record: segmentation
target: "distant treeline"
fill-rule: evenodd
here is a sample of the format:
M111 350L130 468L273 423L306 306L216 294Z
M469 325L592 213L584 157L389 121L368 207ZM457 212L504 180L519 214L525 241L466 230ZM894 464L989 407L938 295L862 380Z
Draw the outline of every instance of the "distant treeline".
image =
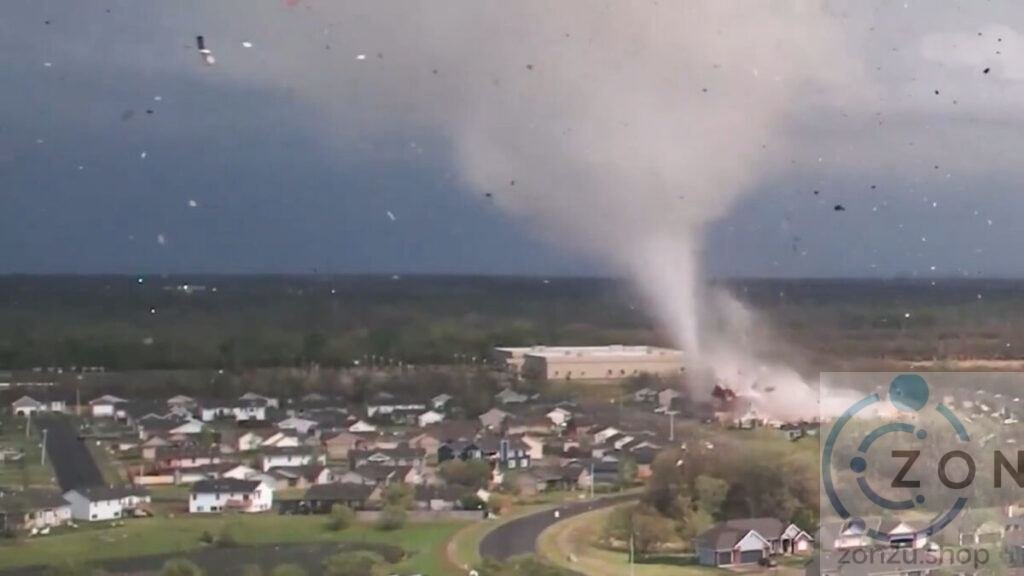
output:
M614 280L483 277L195 277L30 277L0 277L0 368L23 369L39 366L103 366L111 370L218 368L234 370L275 366L347 366L371 363L441 364L480 361L493 345L640 343L672 345L628 286ZM1024 354L1024 329L1012 320L1024 316L1024 284L1011 281L940 281L934 286L924 281L783 281L753 280L730 282L731 291L763 314L774 330L814 358L879 358L926 359L941 357L1017 358Z

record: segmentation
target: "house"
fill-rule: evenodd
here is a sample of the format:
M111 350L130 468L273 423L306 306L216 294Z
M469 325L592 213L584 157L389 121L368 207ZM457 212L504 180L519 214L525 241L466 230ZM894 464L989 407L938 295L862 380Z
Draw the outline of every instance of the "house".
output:
M355 469L368 464L373 464L383 466L409 466L420 468L424 465L425 453L422 449L410 448L407 444L391 449L350 450L349 454L350 468Z
M252 431L248 431L238 436L235 443L235 448L240 452L246 452L258 449L263 443L265 439L261 435Z
M349 451L365 445L365 438L349 431L341 431L336 434L330 436L323 441L323 445L329 458L334 459L347 459Z
M545 416L551 423L553 425L557 427L564 427L572 417L572 413L564 408L556 407L545 414Z
M267 407L276 409L280 408L279 401L277 398L270 397L251 392L247 392L240 397L239 400L244 402L251 401L256 401Z
M230 478L242 480L250 480L261 475L261 472L249 466L241 464L236 464L222 471L220 475L221 478Z
M529 468L531 461L528 447L520 437L501 437L485 436L478 439L476 443L483 459L496 463L502 469L522 469Z
M216 513L224 511L234 511L250 513L264 512L271 509L273 501L273 490L261 481L255 480L239 480L228 478L224 478L217 480L209 480L196 482L190 491L189 508L189 513Z
M633 392L633 400L638 403L652 403L658 401L658 391L649 387L645 387Z
M12 411L15 416L30 416L35 413L48 413L52 412L57 413L62 413L66 412L66 403L62 400L46 400L40 401L26 395L19 398L11 403Z
M595 444L605 444L611 437L623 434L620 430L611 426L607 426L595 433L593 440Z
M261 457L261 469L265 472L277 467L285 467L308 466L316 463L325 464L325 458L322 456L317 456L311 448L303 447L276 447L263 450Z
M272 434L263 440L260 444L261 448L278 447L282 448L291 447L298 447L304 444L299 436L299 433L293 430L282 430Z
M177 395L168 399L166 402L167 409L172 413L182 415L187 415L192 416L198 405L197 401L195 399L185 395Z
M566 483L575 486L580 489L589 490L598 486L615 486L620 482L619 464L617 459L611 458L603 458L603 459L573 460L563 466L563 472Z
M417 509L435 511L449 511L461 508L460 503L461 499L471 493L468 489L455 486L431 486L419 485L414 488L414 496L413 500Z
M292 430L303 436L307 436L315 432L318 425L317 421L299 417L293 416L280 421L276 425L279 430Z
M159 470L174 470L191 469L205 466L221 464L222 459L221 453L218 449L211 447L186 446L163 446L154 448L154 465Z
M363 420L359 420L350 426L349 425L348 431L352 433L374 433L378 430L376 426L367 422Z
M244 423L265 422L267 419L267 409L270 401L267 398L260 396L247 394L232 405L232 414L237 423Z
M454 440L446 441L439 446L437 450L437 460L439 464L446 461L458 459L464 461L482 459L482 453L480 448L475 441L469 439L462 438Z
M343 483L352 483L372 485L389 485L393 483L416 485L422 483L423 477L419 471L410 466L384 466L373 464L368 464L357 469L336 474L336 481Z
M272 487L276 490L296 488L303 489L313 485L330 483L334 481L334 473L324 465L314 464L316 465L293 467L274 467L265 475L273 481Z
M307 511L316 514L329 514L335 505L346 506L354 510L363 510L382 500L382 488L376 485L360 483L332 483L311 486L306 492L301 501Z
M146 440L153 435L158 434L167 438L183 438L202 433L205 429L202 422L175 415L160 416L156 415L148 415L138 420L136 424L139 430L139 436L141 440Z
M444 414L433 410L430 410L417 416L417 425L421 428L442 422L445 418Z
M787 524L775 518L751 518L731 520L717 523L694 539L694 549L700 564L708 566L730 566L746 564L755 564L772 555L806 554L812 551L813 539L809 534L794 524Z
M59 493L45 490L26 490L22 491L3 493L0 497L0 533L8 531L24 531L31 532L64 525L71 521L71 510L70 505Z
M519 417L506 419L506 433L510 435L518 435L527 434L546 435L552 432L552 425L550 420L544 415L537 415L533 416Z
M529 455L532 460L541 460L544 456L544 450L545 442L541 437L529 435L523 435L521 438L524 444L527 446Z
M118 415L118 411L128 402L126 399L111 395L104 395L90 401L89 403L91 414L94 418L107 418L124 417Z
M433 409L437 411L442 411L446 410L448 405L454 397L448 394L443 393L436 396L431 399L430 403Z
M670 388L666 388L657 393L657 400L660 407L667 408L671 408L677 399L681 398L681 394L677 390Z
M508 413L497 408L493 408L479 416L480 424L486 429L495 430L499 429L510 415Z
M366 406L367 418L379 421L386 421L397 424L414 424L418 415L424 412L427 408L426 404L419 402L396 403L391 393L380 393Z
M529 400L529 396L517 392L509 388L505 388L494 396L496 400L503 405L523 404Z
M139 504L149 500L148 495L135 488L98 486L71 489L64 494L64 498L70 505L72 518L76 520L91 521L106 521L125 517Z

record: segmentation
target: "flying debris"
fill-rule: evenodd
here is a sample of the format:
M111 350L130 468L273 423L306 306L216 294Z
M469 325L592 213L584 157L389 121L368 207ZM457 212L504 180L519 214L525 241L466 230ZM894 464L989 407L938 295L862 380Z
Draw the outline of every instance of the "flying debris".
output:
M386 213L389 219L393 222L397 220L396 216L389 210L385 212Z
M361 61L366 60L366 55L364 54L358 54L355 59Z
M142 159L146 159L148 155L148 152L144 151L140 153L140 158Z
M200 35L196 37L197 47L202 57L205 64L212 66L216 63L216 60L212 53L212 51L206 48L204 36Z
M983 74L989 74L989 73L991 69L987 67L983 70Z
M253 47L253 43L248 41L244 41L243 40L242 45L244 48L251 48Z
M834 211L840 212L841 211L846 211L846 207L841 204L836 204L834 207Z
M191 208L196 208L198 207L198 203L197 201L193 199L189 199L187 202L188 207Z

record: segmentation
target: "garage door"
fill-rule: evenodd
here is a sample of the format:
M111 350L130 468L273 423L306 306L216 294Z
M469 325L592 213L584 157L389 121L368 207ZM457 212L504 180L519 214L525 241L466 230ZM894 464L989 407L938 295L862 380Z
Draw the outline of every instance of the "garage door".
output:
M747 551L741 552L741 557L740 559L741 563L756 563L760 561L763 553L762 550L755 550L751 551Z

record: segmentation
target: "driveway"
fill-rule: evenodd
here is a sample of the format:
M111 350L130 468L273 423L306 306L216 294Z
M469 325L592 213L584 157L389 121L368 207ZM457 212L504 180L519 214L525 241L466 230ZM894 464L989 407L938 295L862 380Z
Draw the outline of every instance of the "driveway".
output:
M637 493L605 497L591 501L568 503L554 510L548 510L520 518L498 527L486 535L482 541L479 549L481 557L486 557L502 560L519 555L534 554L536 547L536 541L541 532L557 522L594 510L607 507L638 498Z

